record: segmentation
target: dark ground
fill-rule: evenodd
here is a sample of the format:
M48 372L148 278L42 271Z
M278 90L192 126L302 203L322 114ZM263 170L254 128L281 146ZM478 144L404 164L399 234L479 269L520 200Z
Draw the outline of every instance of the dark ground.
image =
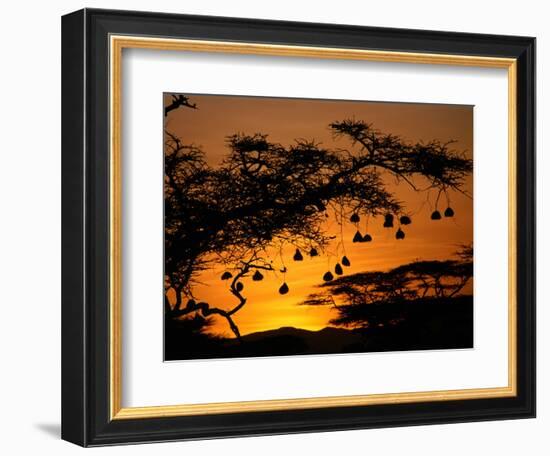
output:
M419 303L385 304L381 312L389 318L400 317L399 323L352 330L334 327L327 327L319 331L311 331L290 327L249 334L243 337L243 342L239 343L236 339L214 338L176 321L167 321L165 327L165 361L176 360L296 355L371 352L442 349L473 348L473 296L460 296L446 302L430 300Z

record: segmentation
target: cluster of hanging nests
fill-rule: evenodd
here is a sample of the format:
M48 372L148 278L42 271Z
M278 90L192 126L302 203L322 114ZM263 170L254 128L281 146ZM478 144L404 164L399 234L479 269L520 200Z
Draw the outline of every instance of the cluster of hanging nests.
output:
M400 226L405 226L412 223L411 217L404 215L399 217L399 227L395 234L395 238L402 241L405 237L405 233ZM372 242L372 236L367 233L363 236L358 228L352 240L353 243ZM394 214L386 214L384 218L383 228L394 228ZM441 220L442 218L441 214L438 210L434 210L430 216L431 220ZM454 216L454 210L450 207L448 207L444 212L444 217L450 218ZM349 221L357 225L360 220L358 213L353 213Z
M411 217L405 215L399 216L399 225L395 235L396 240L404 240L405 234L401 227L412 223ZM334 273L339 276L344 275L344 270L342 266L347 267L351 267L351 262L345 254L341 259L341 262L337 263L334 268ZM356 243L371 242L373 237L366 232L363 236L358 228L351 242ZM394 228L394 214L386 214L384 218L383 228ZM294 261L303 261L304 257L300 249L296 248L293 258ZM252 281L261 281L265 276L257 269L252 276ZM360 221L360 217L358 213L353 213L350 218L350 222L355 224L357 228ZM287 294L290 290L285 280L278 291L282 295ZM334 277L333 272L329 270L322 277L325 282L333 281ZM437 209L431 213L430 220L442 220L441 214ZM450 218L454 216L454 211L450 206L443 213L444 217ZM319 252L316 248L312 247L309 252L309 256L313 258L319 256ZM229 271L225 271L221 276L221 280L227 280L233 277ZM235 289L239 292L243 290L244 286L242 282L235 283ZM281 271L286 273L286 267Z

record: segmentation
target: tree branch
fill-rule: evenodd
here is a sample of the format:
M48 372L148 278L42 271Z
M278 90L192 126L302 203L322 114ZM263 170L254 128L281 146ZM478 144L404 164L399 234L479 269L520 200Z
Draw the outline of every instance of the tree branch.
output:
M193 109L198 109L196 105L197 104L193 104L189 103L189 98L185 96L180 94L181 95L172 95L172 100L173 100L171 104L165 107L165 116L167 116L169 112L178 108L181 106L184 106Z

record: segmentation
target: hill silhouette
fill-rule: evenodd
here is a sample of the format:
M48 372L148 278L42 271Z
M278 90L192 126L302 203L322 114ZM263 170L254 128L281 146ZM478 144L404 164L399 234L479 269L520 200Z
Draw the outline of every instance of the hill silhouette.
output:
M378 307L377 312L384 312L404 314L406 318L398 324L379 324L366 328L351 329L329 326L317 331L285 326L280 328L243 335L240 342L237 338L225 338L208 335L203 332L194 333L168 319L165 328L166 333L165 360L174 360L249 357L347 353L440 349L473 348L473 297L468 295L444 299L426 299L421 302L398 304L386 304Z
M296 354L297 350L302 354L329 353L338 353L347 352L355 344L361 343L362 337L360 333L356 331L342 328L331 327L329 326L317 331L312 331L304 329L291 327L282 327L277 329L258 332L253 333L243 336L243 342L251 347L251 349L258 352L258 355L269 356L285 354ZM239 344L235 339L231 339L232 344L227 343L228 347Z

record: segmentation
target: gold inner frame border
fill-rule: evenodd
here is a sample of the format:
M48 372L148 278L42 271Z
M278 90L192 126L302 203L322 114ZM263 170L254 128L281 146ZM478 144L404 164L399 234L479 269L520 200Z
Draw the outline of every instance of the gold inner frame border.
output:
M321 408L474 399L512 397L517 395L517 301L516 278L517 197L516 192L517 170L516 160L517 152L517 61L511 58L385 51L339 48L266 44L111 35L109 44L110 60L110 222L110 341L110 419L137 419L232 413ZM122 53L124 49L148 49L164 51L185 51L278 56L325 59L352 60L479 67L508 69L508 181L509 185L508 204L509 208L508 235L508 385L504 387L361 395L197 404L185 404L164 406L122 407L122 301L121 297L122 265L121 246L122 224L121 209L122 155L121 133Z

